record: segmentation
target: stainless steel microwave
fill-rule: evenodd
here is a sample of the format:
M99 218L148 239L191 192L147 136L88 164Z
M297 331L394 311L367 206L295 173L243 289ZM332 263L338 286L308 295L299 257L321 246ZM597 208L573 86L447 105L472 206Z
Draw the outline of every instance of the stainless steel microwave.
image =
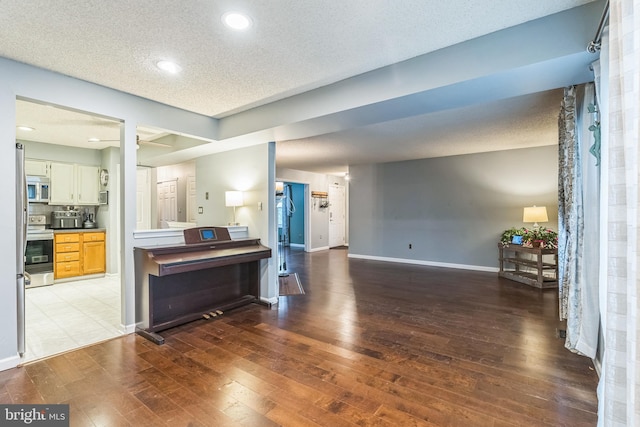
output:
M45 177L37 176L27 176L27 193L28 201L32 203L48 203L50 196L50 183L49 178Z

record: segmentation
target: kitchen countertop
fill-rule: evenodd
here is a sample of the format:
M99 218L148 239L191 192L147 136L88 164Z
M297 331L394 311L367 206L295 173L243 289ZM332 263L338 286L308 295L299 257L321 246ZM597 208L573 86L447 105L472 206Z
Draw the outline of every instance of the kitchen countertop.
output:
M106 232L106 228L76 228L72 229L53 229L54 234L57 233L68 233L89 232Z

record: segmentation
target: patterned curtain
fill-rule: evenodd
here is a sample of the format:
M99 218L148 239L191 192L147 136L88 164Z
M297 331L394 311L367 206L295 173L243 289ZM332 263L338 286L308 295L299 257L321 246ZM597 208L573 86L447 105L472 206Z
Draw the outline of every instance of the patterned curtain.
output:
M560 319L569 319L571 305L574 299L572 295L580 290L575 286L581 262L579 245L581 245L583 225L581 199L581 181L580 152L576 132L576 87L565 88L559 119L559 160L558 197L559 201L558 212L558 254L559 276L558 280L559 290L559 311Z
M600 220L598 213L600 205L600 174L598 150L594 149L599 131L599 124L594 84L590 83L585 85L565 89L559 120L559 151L558 208L558 272L559 305L560 319L567 319L567 332L565 346L569 350L594 359L598 348L598 332L600 327L599 290L598 286L600 246L599 232Z
M640 128L638 123L640 115L640 0L610 0L609 39L604 38L601 56L602 85L608 85L607 127L603 126L603 162L606 149L608 171L607 224L604 235L608 237L607 248L605 293L606 299L603 330L605 347L602 372L598 391L599 397L599 426L640 426L640 371L639 350L640 320L638 316L640 277L638 273L640 231L638 221L638 194L640 187L638 144L640 140Z
M599 124L594 84L590 83L585 85L565 89L559 120L559 240L558 248L559 268L559 318L568 320L565 347L572 351L591 358L596 356L600 323L599 308L599 229L600 225L599 210L600 205L599 190L600 185L599 152L597 148L599 141Z

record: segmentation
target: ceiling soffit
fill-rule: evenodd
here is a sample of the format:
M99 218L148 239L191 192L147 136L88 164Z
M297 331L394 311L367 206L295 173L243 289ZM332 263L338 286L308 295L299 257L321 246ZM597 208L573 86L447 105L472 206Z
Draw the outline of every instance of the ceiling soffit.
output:
M378 122L508 98L592 80L589 64L597 58L585 50L601 14L601 4L592 3L510 28L434 52L260 107L220 119L218 140L249 135L270 140L299 139ZM532 40L535 40L535 49L531 52Z

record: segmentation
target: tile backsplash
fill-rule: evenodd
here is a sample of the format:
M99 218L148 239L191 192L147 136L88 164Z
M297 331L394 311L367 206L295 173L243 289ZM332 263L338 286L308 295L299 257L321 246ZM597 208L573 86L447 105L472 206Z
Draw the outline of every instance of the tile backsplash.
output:
M29 203L28 208L28 213L31 215L46 215L47 221L47 225L50 225L51 221L51 212L61 210L74 209L74 208L83 214L83 219L91 214L95 219L98 208L97 206L64 206L50 205L42 203Z

